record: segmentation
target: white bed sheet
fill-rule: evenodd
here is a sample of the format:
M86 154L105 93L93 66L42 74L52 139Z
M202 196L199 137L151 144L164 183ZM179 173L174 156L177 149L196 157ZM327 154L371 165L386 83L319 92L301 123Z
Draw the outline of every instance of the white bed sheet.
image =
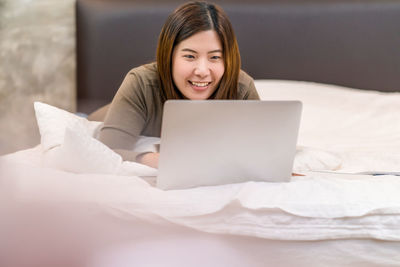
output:
M136 266L140 267L155 266L173 266L177 267L196 266L202 266L217 267L224 266L241 267L246 266L259 267L272 266L281 267L285 266L308 267L312 266L325 267L339 266L344 267L398 266L400 259L399 253L400 243L387 241L351 239L311 241L287 241L273 240L231 235L217 235L194 231L190 229L168 227L153 227L150 233L149 226L138 223L138 231L146 232L146 239L141 242L128 242L102 249L92 256L88 267L121 267Z
M314 147L338 153L343 159L343 164L340 169L343 172L375 171L379 170L400 172L399 164L400 160L400 93L388 93L360 90L337 86L309 82L269 80L257 80L256 86L262 99L276 100L280 99L299 100L303 101L303 114L300 128L298 144L307 147Z
M268 258L281 260L282 266L290 266L291 260L310 265L320 261L352 266L396 266L400 261L397 255L400 237L400 177L391 175L377 176L342 173L370 171L399 171L400 161L400 122L399 117L400 95L369 92L311 83L272 81L255 81L262 99L300 99L304 104L299 140L299 146L321 149L334 153L342 159L342 164L335 173L307 172L305 177L293 177L293 182L272 184L251 182L240 184L171 191L162 191L152 186L153 179L109 173L91 173L79 174L47 167L43 167L44 153L42 146L1 157L0 167L3 195L23 202L38 201L93 203L115 219L148 222L148 231L159 229L171 224L178 229L174 234L178 243L189 249L185 252L213 247L206 242L224 243L218 250L222 260L233 252L225 249L230 246L241 250L266 246L271 253ZM147 243L141 243L142 248L155 246L154 252L162 253L167 239L154 237ZM247 255L251 266L263 266L262 257L252 250ZM282 259L283 254L277 252L280 247L293 250L292 256ZM116 251L112 248L103 256L118 254L120 258L126 257L122 248ZM322 244L320 258L307 252L318 248L315 244ZM206 245L191 243L204 236ZM186 239L179 231L192 231ZM228 240L240 239L243 247ZM365 252L369 245L376 253ZM345 256L346 262L340 262L339 255ZM241 238L253 240L249 243L242 242ZM175 254L177 261L181 255ZM147 259L137 258L137 262ZM320 264L313 266L333 266ZM256 265L254 259L261 262Z

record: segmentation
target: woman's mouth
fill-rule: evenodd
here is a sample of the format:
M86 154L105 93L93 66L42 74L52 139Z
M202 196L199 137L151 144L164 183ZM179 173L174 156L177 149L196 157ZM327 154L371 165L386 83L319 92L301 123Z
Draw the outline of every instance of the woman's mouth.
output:
M210 82L199 82L189 81L190 85L191 83L192 88L194 88L196 90L204 90L208 88L208 86L212 83Z

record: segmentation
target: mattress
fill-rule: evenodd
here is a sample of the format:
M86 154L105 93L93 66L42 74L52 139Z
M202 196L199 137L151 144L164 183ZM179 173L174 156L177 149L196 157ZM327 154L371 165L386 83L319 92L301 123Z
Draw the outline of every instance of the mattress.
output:
M262 100L301 100L304 104L294 170L306 176L294 176L290 183L274 183L252 182L178 190L163 191L153 186L157 170L131 162L123 162L118 156L95 139L102 122L91 122L48 105L37 103L35 108L42 139L40 145L2 157L0 162L4 203L2 231L7 238L0 240L4 258L13 263L18 262L23 249L15 242L9 242L14 234L20 242L54 252L50 254L61 259L76 257L82 266L204 266L311 266L399 266L400 215L399 175L400 157L400 129L399 118L400 94L374 92L308 82L257 80L256 86ZM154 145L160 140L144 137L137 149ZM40 249L29 259L51 263L49 258L41 257ZM33 222L22 226L21 221Z

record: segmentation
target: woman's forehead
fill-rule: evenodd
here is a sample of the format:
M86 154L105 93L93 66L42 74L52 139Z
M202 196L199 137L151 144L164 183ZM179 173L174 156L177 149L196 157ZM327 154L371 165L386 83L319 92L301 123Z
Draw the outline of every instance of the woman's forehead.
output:
M219 37L217 33L213 30L209 30L205 31L201 31L181 41L176 47L179 51L196 52L202 52L206 51L207 53L214 52L212 53L222 52L222 45Z

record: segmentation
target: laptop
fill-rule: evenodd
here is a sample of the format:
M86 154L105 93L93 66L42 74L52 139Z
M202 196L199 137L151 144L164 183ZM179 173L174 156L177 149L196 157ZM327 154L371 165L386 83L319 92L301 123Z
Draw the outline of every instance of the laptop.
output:
M200 186L209 186L244 182L249 181L282 182L290 182L296 149L302 106L301 101L270 101L248 100L170 100L165 102L162 124L160 152L157 181L157 187L163 189L182 189Z

